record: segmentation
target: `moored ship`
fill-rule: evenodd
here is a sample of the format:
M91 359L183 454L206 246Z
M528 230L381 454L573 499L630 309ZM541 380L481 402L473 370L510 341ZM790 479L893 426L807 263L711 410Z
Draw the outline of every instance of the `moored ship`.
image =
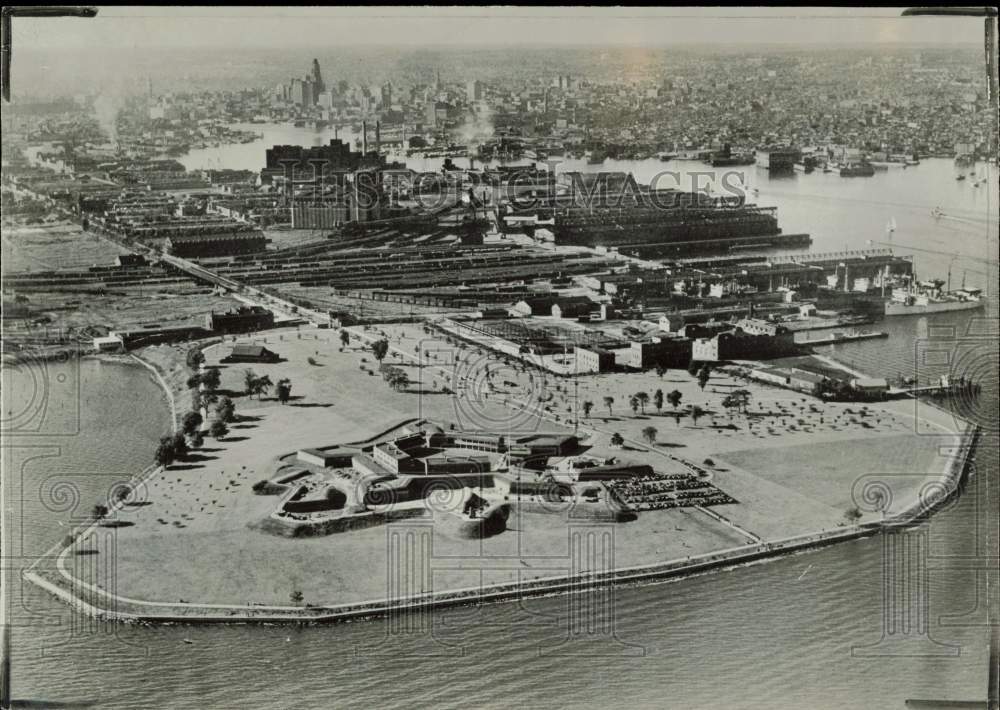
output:
M893 288L892 298L885 303L885 316L910 315L920 315L933 313L966 310L982 308L984 304L980 289L961 289L954 291L945 291L941 289L942 281L923 282L916 288Z
M598 149L593 150L588 158L588 164L595 165L604 163L607 156L605 152Z
M840 168L840 177L869 177L873 176L875 171L873 166L869 163L865 162L860 162L856 163L851 163Z

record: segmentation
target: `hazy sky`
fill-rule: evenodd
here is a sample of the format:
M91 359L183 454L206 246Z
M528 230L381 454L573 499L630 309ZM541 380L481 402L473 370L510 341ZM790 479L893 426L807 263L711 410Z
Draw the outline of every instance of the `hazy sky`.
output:
M341 45L469 46L482 45L628 45L657 46L686 43L707 44L817 43L830 44L871 43L982 44L983 20L976 18L901 18L901 8L718 8L412 7L113 7L101 8L98 17L90 19L14 19L13 41L16 47L47 49L96 47L119 48L276 48Z

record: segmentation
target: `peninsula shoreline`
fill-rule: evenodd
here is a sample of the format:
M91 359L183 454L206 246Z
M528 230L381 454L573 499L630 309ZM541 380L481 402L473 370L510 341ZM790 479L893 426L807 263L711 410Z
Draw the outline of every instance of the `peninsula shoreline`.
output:
M92 618L104 621L135 624L304 623L337 623L380 618L394 614L449 607L503 602L517 599L576 593L613 586L672 581L768 561L872 536L889 529L911 526L932 514L963 489L981 427L964 421L960 447L948 458L945 470L936 479L940 485L891 518L721 550L686 558L604 572L541 578L521 583L504 583L472 588L447 590L393 599L380 599L337 605L284 606L259 604L223 604L175 603L130 599L87 584L65 571L64 562L70 548L59 543L21 574L24 579ZM114 356L97 358L146 368L163 389L176 428L176 395L156 364L134 354L127 357ZM138 486L161 469L150 465L134 476L132 483ZM39 570L42 560L56 559L57 570ZM97 520L77 532L82 537L100 526Z

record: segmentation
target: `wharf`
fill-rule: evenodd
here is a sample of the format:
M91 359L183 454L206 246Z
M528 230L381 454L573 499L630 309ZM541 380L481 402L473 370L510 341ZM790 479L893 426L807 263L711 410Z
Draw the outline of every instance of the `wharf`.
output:
M846 333L836 332L825 337L814 339L809 339L797 341L796 345L811 346L815 346L832 345L842 343L884 338L888 338L888 333L884 332L858 332Z

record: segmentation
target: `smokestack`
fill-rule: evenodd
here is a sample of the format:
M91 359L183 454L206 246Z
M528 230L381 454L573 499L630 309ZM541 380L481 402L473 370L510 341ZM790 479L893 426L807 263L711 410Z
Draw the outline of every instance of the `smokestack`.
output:
M380 147L381 143L380 138L380 122L381 121L377 120L375 130L376 152L380 154Z
M367 122L363 120L362 128L363 126L362 155L367 155L368 150L367 149Z
M475 168L475 158L472 156L470 156L470 170L474 170Z

